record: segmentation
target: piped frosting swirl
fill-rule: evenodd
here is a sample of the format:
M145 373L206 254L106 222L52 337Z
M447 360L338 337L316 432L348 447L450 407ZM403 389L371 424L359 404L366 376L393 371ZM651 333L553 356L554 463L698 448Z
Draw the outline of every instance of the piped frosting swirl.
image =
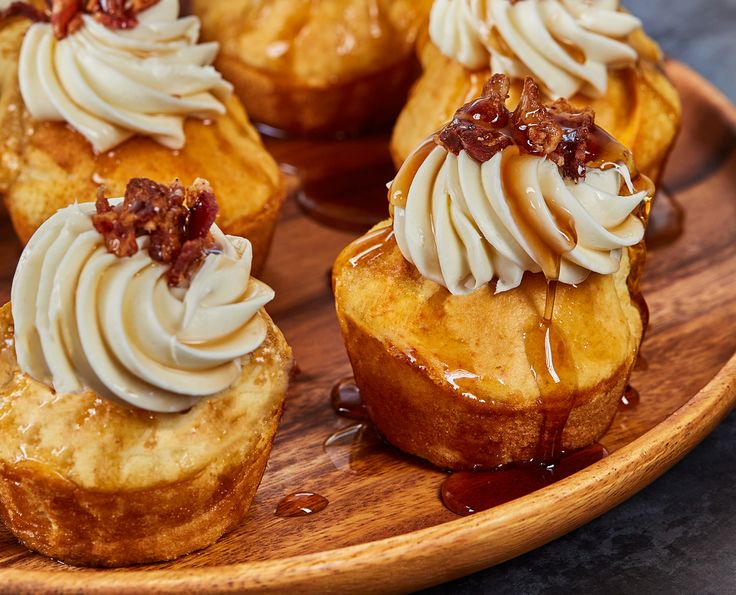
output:
M473 70L488 68L518 79L533 75L553 98L571 97L579 91L593 97L606 93L609 69L632 65L638 58L637 52L625 39L641 27L641 20L620 10L618 0L435 0L430 18L430 37L441 52Z
M619 269L622 249L642 241L645 228L636 211L650 196L652 188L645 176L637 177L629 152L593 124L590 112L573 113L555 112L536 103L538 89L528 78L519 108L511 115L498 99L504 99L509 83L497 75L485 88L488 95L462 108L445 129L421 145L402 167L388 192L393 208L393 230L400 252L424 277L445 287L454 295L469 294L496 278L496 293L518 287L525 272L543 272L547 278L574 285L585 280L590 273L611 274ZM545 145L531 145L529 128L545 124ZM571 169L565 159L553 160L566 154L584 155L582 171ZM579 128L566 128L569 122L578 122ZM578 137L567 147L565 139Z
M196 16L179 17L179 3L175 0L163 0L138 15L138 25L126 30L108 28L88 14L81 15L82 26L64 39L57 39L50 23L35 23L29 28L22 45L19 64L19 83L24 102L31 115L38 120L65 121L86 137L98 153L110 150L134 135L148 136L171 149L180 149L185 145L184 122L187 117L210 118L225 113L224 101L233 89L211 65L218 52L218 43L197 44L201 24Z
M71 206L56 213L37 231L23 252L12 286L12 303L18 363L26 374L63 394L92 389L104 397L120 400L135 406L157 412L185 411L201 398L224 391L240 377L243 358L257 349L266 338L267 324L260 309L274 298L274 291L250 276L252 256L250 241L225 235L214 224L210 231L218 248L207 255L187 287L172 287L168 281L168 267L153 260L147 250L151 237L138 236L138 250L132 257L120 258L109 252L102 234L93 225L94 202Z

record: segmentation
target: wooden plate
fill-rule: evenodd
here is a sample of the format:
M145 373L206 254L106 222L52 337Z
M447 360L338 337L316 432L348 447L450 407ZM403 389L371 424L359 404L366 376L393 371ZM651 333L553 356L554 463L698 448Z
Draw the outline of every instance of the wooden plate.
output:
M322 446L330 435L351 425L350 421L334 415L328 402L334 381L349 373L327 281L328 267L352 234L323 227L304 217L293 202L285 208L265 278L277 291L278 299L270 310L295 349L301 371L289 393L286 413L264 478L245 524L210 548L168 564L117 570L86 570L67 567L26 551L7 531L0 529L0 590L16 593L26 591L120 593L283 591L295 592L403 591L432 585L499 563L556 538L598 516L638 491L677 462L719 423L736 403L736 109L713 88L681 63L667 66L684 98L685 124L665 180L665 189L682 207L662 196L656 208L658 229L647 272L645 290L652 314L651 329L642 350L649 366L636 372L633 381L642 396L638 407L620 412L602 443L613 453L609 457L563 481L506 505L462 519L444 509L437 494L444 474L368 439L351 442L358 434L349 431L330 448ZM331 502L324 511L304 518L274 517L274 508L285 494L307 490L324 495ZM5 215L0 215L0 300L6 300L18 250ZM311 154L330 164L330 155L344 157L348 148L356 161L365 153L359 140L346 145L324 142ZM294 141L273 141L270 146L282 160L301 159L310 145ZM372 184L379 198L384 180L360 176L360 197L367 196L365 184ZM330 168L312 168L308 175L330 181ZM375 138L366 151L380 161ZM685 230L676 231L682 214Z

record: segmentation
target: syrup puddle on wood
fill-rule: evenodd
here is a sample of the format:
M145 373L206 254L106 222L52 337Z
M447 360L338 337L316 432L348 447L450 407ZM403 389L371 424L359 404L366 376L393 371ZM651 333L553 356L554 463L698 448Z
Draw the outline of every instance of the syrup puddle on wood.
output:
M311 492L298 492L285 496L278 504L275 511L276 516L287 518L307 516L320 512L326 508L329 503L328 499L321 495Z
M627 386L619 404L619 410L628 410L635 409L638 405L640 401L640 396L638 391L631 385L627 385Z
M466 471L452 473L441 485L441 495L443 503L453 513L463 516L486 510L532 493L568 477L605 458L609 454L601 444L595 444L584 449L563 455L556 464L532 464L506 467L491 471Z
M360 423L340 430L329 436L323 444L323 449L336 469L360 475L370 475L379 473L387 461L384 455L389 455L389 449L376 430L370 424Z
M368 419L368 415L361 398L360 391L353 377L347 377L338 381L334 386L331 392L331 406L337 415L350 419L362 421Z

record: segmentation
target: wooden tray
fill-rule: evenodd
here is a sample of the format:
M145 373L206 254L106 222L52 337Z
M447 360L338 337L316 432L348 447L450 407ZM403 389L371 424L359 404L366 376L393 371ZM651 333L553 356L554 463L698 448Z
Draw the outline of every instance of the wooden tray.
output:
M6 530L0 528L0 592L92 592L96 593L243 592L403 591L433 585L496 564L553 540L619 504L664 472L697 445L736 404L736 109L711 86L681 64L671 63L667 68L683 95L686 121L663 186L684 208L684 231L675 232L681 212L662 196L655 210L657 231L646 276L645 291L652 313L650 332L642 349L649 366L636 372L632 381L641 394L639 407L620 412L602 443L613 453L601 462L543 490L494 509L459 519L443 507L437 493L445 474L371 441L351 446L349 439L326 451L323 444L330 435L352 424L334 415L328 402L334 382L350 372L334 313L326 275L335 256L353 235L324 227L304 217L293 201L285 208L265 280L276 289L278 297L270 311L293 345L301 370L288 395L286 413L265 476L245 524L212 547L172 563L122 570L86 570L67 567L26 551ZM352 178L357 196L382 199L385 174L385 138L342 143L270 140L272 151L283 161L305 158L330 165L309 168L310 181ZM283 495L304 489L325 495L331 503L323 512L299 519L274 517L274 508ZM0 213L0 302L8 298L11 276L20 249L13 239L7 216Z

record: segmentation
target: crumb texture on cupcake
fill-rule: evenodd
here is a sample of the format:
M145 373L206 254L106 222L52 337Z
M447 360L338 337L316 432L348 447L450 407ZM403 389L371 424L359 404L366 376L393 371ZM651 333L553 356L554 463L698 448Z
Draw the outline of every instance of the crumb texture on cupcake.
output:
M195 0L192 4L193 10L202 20L204 38L220 41L221 49L216 65L233 84L254 119L276 128L299 134L329 134L337 132L356 132L389 124L394 120L405 100L409 86L419 72L414 50L415 42L430 10L431 0L280 0L265 2L261 0L231 0L225 1Z
M5 438L0 445L0 515L9 529L30 548L70 564L112 566L168 560L211 544L243 519L260 481L281 415L292 364L291 348L262 307L274 297L273 290L251 277L252 252L248 240L224 235L214 223L218 206L211 188L203 179L186 188L177 182L167 187L150 180L132 179L123 198L109 201L101 191L96 203L76 204L59 211L35 234L24 251L12 287L12 302L0 308L0 428Z
M595 124L595 113L560 100L549 106L541 104L539 86L528 77L514 113L505 107L510 85L506 75L493 75L479 98L461 107L447 125L428 138L411 154L389 187L392 218L346 248L334 264L334 281L337 312L357 384L371 419L390 442L441 467L456 469L489 468L509 463L557 461L562 452L586 447L602 436L614 416L638 352L647 314L637 287L641 273L644 229L654 185L637 171L629 151Z

